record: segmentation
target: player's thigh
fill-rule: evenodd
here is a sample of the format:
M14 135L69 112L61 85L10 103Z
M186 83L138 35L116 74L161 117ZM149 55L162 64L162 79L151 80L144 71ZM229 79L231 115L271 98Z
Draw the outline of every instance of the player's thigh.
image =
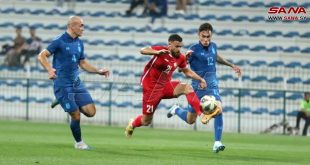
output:
M171 81L167 83L163 91L163 98L166 99L175 98L181 95L182 95L182 94L185 89L186 84L182 83L179 81Z
M74 92L72 87L54 87L54 93L56 98L64 110L66 112L70 113L78 110L79 108L75 101L76 100L72 97L71 97Z
M81 112L86 116L88 117L92 117L95 116L96 112L96 109L95 104L91 103L93 104L88 104L81 107L79 107Z
M90 94L86 89L84 86L85 85L80 85L79 87L75 89L74 100L75 98L76 103L78 106L80 108L85 112L91 115L92 117L95 114L96 110L93 100Z
M192 92L194 91L191 85L186 83L181 83L177 84L174 88L174 96L179 97L177 96L183 95L187 95L187 94Z
M143 92L142 109L143 115L153 115L156 109L162 98L162 95L161 94L157 94L155 95L150 91L145 91Z

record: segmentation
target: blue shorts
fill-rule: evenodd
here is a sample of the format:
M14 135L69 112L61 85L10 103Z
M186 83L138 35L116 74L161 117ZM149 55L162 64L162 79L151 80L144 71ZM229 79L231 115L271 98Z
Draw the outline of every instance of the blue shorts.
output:
M215 97L217 99L215 100L221 101L221 96L220 98L219 90L217 89L194 89L196 94L199 99L200 100L203 96L207 95L211 95ZM188 107L189 112L194 113L196 112L194 110L189 104Z
M81 82L78 86L72 87L58 87L54 86L54 93L56 98L66 113L67 112L73 112L77 110L83 106L94 103L91 96L82 83Z
M214 96L216 99L216 100L221 101L221 98L219 93L219 89L194 89L196 94L199 99L201 99L203 96L208 95Z

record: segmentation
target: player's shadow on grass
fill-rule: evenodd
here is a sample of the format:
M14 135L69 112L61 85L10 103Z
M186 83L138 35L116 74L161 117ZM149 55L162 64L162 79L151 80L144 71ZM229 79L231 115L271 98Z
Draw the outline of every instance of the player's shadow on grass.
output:
M226 160L229 159L233 161L238 161L242 160L247 161L258 161L256 162L263 161L274 161L276 163L280 163L279 160L272 158L273 157L268 158L264 157L264 158L258 156L254 157L256 156L243 155L245 156L231 155L226 155L225 157Z
M91 151L106 155L115 155L119 156L134 157L135 157L153 158L153 159L157 157L152 156L152 151L150 148L149 150L145 149L138 149L140 150L134 149L130 149L122 150L116 151L118 150L113 150L106 148L97 148ZM147 151L149 152L146 152Z

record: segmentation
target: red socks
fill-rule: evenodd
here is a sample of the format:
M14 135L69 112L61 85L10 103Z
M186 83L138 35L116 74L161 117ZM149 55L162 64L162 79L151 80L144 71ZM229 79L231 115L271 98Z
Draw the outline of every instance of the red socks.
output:
M132 124L132 125L135 129L135 127L139 127L142 126L142 115L138 115L134 120Z
M203 113L202 112L200 108L200 102L196 94L194 93L196 92L192 92L186 95L186 97L188 102L192 107L198 116L199 116Z

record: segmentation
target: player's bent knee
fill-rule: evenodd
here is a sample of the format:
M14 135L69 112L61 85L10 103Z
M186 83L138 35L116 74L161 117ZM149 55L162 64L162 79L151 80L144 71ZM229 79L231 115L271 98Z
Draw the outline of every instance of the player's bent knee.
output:
M72 119L78 121L76 120L80 120L80 113L77 109L76 111L72 112L69 113Z
M194 113L188 112L187 119L187 123L190 124L190 125L195 123L196 121L197 116L196 113Z
M95 116L96 112L95 109L94 111L90 111L87 115L87 117L91 117Z
M91 104L87 105L83 107L80 109L83 114L88 117L92 117L95 116L96 112L96 106L95 108L94 104Z

